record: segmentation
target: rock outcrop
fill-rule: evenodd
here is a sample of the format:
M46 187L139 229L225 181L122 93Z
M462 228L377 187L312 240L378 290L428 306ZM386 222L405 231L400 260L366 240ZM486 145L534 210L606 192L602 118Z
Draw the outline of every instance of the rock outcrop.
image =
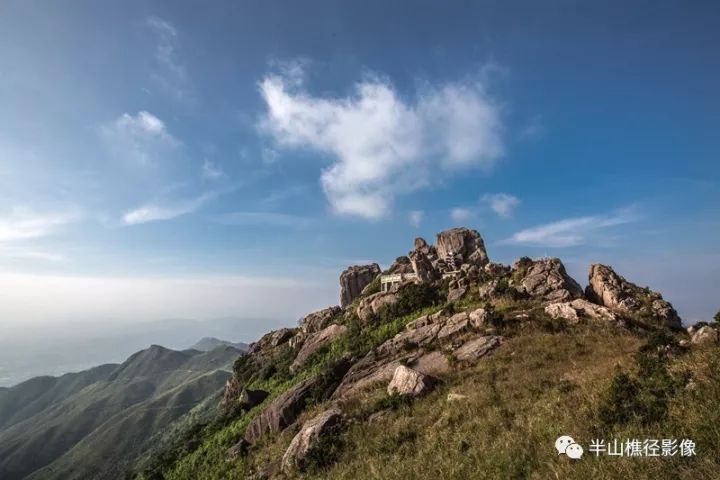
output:
M691 339L691 343L697 345L716 344L720 343L720 332L715 328L706 324L696 331L692 333Z
M295 329L284 328L278 330L272 331L266 334L258 341L250 344L248 351L248 355L255 356L261 355L276 348L289 341L295 334Z
M263 412L250 423L245 432L245 440L252 444L258 440L267 433L278 433L286 428L294 422L305 407L305 400L310 397L314 390L318 385L320 380L315 376L298 384L281 395L271 402Z
M325 345L346 333L348 329L345 325L332 324L320 331L312 334L305 340L295 359L289 368L292 373L296 372L305 365L312 355Z
M299 321L304 334L310 334L318 332L328 326L333 320L337 316L343 311L339 306L333 306L309 314Z
M379 265L375 263L369 265L351 266L343 272L340 277L340 285L341 289L340 304L341 308L345 308L349 305L362 293L363 289L377 277L381 272Z
M409 253L409 257L413 271L417 276L418 280L422 282L430 282L440 278L440 273L438 269L438 258L436 248L430 245L422 238L419 237L414 240L414 250Z
M361 299L356 310L356 314L361 320L366 321L374 315L378 313L381 307L385 305L389 305L397 302L398 296L396 292L380 292Z
M481 266L485 266L489 261L483 240L479 233L475 230L464 228L454 228L437 233L437 240L436 245L438 257L444 260L451 252L454 256L458 264L473 264Z
M405 330L382 344L353 365L344 377L334 394L335 398L353 395L376 383L390 381L398 366L404 365L426 375L437 376L447 373L452 369L448 357L451 355L461 362L473 363L499 346L501 342L500 337L489 335L478 335L477 331L485 324L488 314L482 308L472 312L463 312L450 316L441 311L428 315L424 315L409 323ZM437 350L440 346L444 347L443 352Z
M395 369L393 377L388 386L387 391L389 395L399 395L415 397L423 395L431 391L436 383L435 379L403 365Z
M512 276L517 289L531 297L539 298L545 301L554 302L564 302L583 297L583 291L579 284L568 275L561 261L557 258L534 260L524 257L514 263Z
M571 323L575 323L579 322L581 318L586 318L592 320L615 322L619 320L619 317L607 308L590 302L584 299L576 299L570 302L551 303L545 306L545 312L553 318L563 318Z
M292 440L288 448L282 458L282 470L288 474L295 469L302 468L308 455L313 449L318 447L322 439L336 431L340 425L342 420L342 412L335 407L320 414L305 422L300 430Z
M672 328L681 328L681 321L677 313L670 303L664 300L660 294L647 288L642 288L628 281L614 271L611 267L600 264L594 264L590 266L589 279L589 284L586 289L585 293L588 299L621 314L633 316L647 322Z
M399 256L385 273L390 275L391 274L406 274L413 273L413 267L409 257L405 256Z

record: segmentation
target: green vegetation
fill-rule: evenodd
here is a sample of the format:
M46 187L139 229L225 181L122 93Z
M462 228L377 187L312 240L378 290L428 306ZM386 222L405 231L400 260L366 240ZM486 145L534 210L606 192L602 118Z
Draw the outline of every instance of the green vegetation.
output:
M27 415L22 422L0 429L0 477L9 480L23 478L44 479L121 478L150 446L150 439L164 430L172 431L175 426L188 421L191 414L195 417L214 416L221 390L229 376L229 366L239 352L235 349L223 348L204 353L193 351L178 352L155 346L131 356L124 364L106 366L57 378L42 380L47 390L39 392L33 387L34 381L6 391L3 400L23 401L27 408L18 410L17 414Z
M302 423L330 406L327 399L346 360L360 358L404 329L408 322L442 308L449 314L482 306L489 312L484 331L504 336L503 347L474 367L453 370L431 394L416 400L385 394L386 386L340 402L348 420L312 450L302 467L289 478L361 479L568 478L712 478L720 467L720 351L713 346L689 350L679 347L679 334L665 329L644 329L638 322L630 329L615 325L583 321L575 325L548 316L538 301L502 296L489 304L470 295L453 304L443 305L442 290L421 285L403 288L396 304L384 307L366 322L349 312L342 320L350 332L319 349L294 377L287 370L293 351L277 349L271 369L242 358L234 365L237 378L250 388L261 388L272 393L265 403L246 413L232 412L195 430L171 452L164 455L140 479L212 479L239 478L277 463ZM225 451L241 439L249 423L270 401L300 381L319 374L324 381L295 426L275 435L269 435L250 447L248 455L228 462ZM591 439L622 440L637 438L689 438L697 443L697 457L634 458L596 457L587 452ZM563 434L570 434L587 449L583 459L575 462L554 452L554 439ZM466 397L448 403L447 394L459 393ZM412 352L417 346L409 343L403 347Z

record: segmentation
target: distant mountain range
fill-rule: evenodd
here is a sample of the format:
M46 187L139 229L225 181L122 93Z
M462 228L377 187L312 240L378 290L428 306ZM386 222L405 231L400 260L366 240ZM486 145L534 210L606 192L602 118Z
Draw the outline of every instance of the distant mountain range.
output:
M227 346L232 347L240 351L245 352L249 349L249 345L241 342L235 343L223 340L213 337L204 337L190 348L195 350L202 351L206 352L212 350L222 346Z
M288 320L270 320L246 318L225 318L206 321L177 319L129 324L123 322L101 321L90 323L78 323L74 328L64 329L57 325L49 325L20 332L16 329L0 334L0 387L11 387L36 376L59 376L69 372L77 372L108 363L120 363L134 353L154 343L175 350L187 349L203 337L246 341L253 340L268 329L284 326Z
M232 364L243 351L216 339L202 339L193 349L177 351L155 345L134 354L121 364L108 364L58 377L36 377L10 388L0 388L0 477L4 480L23 479L117 479L147 448L148 441L153 435L182 421L184 416L202 409L215 410L226 381L230 378Z

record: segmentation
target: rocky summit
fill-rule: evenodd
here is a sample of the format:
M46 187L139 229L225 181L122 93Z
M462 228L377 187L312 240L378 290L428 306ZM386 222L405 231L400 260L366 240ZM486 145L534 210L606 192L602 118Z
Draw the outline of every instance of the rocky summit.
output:
M659 293L632 283L604 264L590 265L586 287L570 276L559 258L520 258L510 265L491 261L479 231L455 227L437 234L435 245L416 237L408 254L399 256L384 272L377 264L349 266L340 276L340 304L307 314L297 326L267 333L236 360L221 403L223 414L212 422L188 427L174 446L147 459L136 472L138 478L431 478L446 478L441 472L456 471L447 478L474 478L474 471L497 470L490 478L509 478L569 476L566 465L544 454L561 432L591 435L594 424L608 431L634 425L640 430L686 413L667 400L716 391L710 378L717 370L702 371L718 355L719 335L715 324L702 324L684 331L678 313ZM527 453L533 458L520 473L507 465L518 457L503 446L518 442L528 448L531 441L543 444ZM694 432L701 438L720 440L699 417ZM583 476L594 477L592 466Z

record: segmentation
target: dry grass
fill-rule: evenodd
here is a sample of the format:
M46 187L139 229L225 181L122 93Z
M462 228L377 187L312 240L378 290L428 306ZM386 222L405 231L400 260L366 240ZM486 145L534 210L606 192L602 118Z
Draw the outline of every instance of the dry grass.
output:
M632 423L614 431L600 431L597 412L617 366L633 371L634 355L645 340L619 328L585 325L555 334L538 331L524 331L509 339L493 357L481 361L476 367L459 372L446 378L443 385L427 397L388 413L370 424L360 417L351 422L342 438L344 446L340 460L328 469L297 474L302 478L349 479L497 479L597 478L604 479L631 478L720 478L718 447L720 443L720 350L716 348L695 351L672 362L672 371L690 373L695 383L695 390L682 390L672 401L669 416L659 424L644 426ZM692 438L698 445L697 458L623 458L603 456L596 458L587 452L589 441L597 438ZM562 434L570 434L586 448L586 454L579 462L556 454L553 447L555 439ZM279 457L292 436L289 432L267 443L261 459L268 460ZM449 392L467 395L467 399L448 403L445 398Z

